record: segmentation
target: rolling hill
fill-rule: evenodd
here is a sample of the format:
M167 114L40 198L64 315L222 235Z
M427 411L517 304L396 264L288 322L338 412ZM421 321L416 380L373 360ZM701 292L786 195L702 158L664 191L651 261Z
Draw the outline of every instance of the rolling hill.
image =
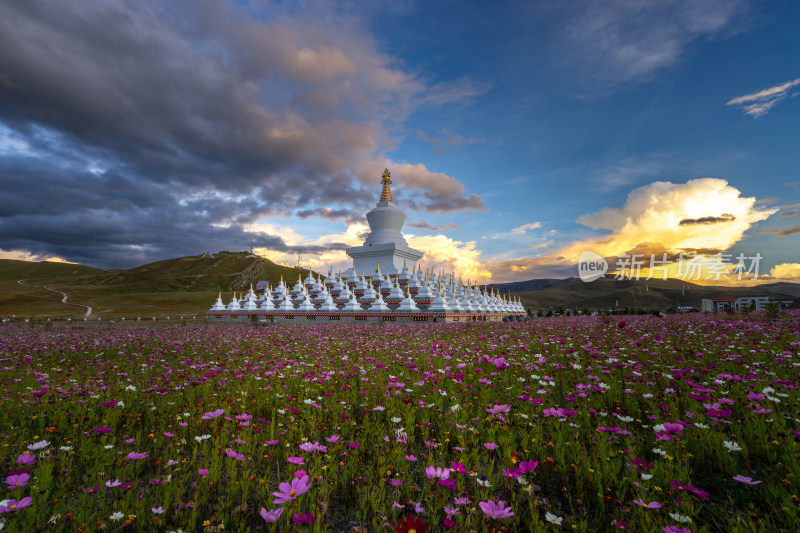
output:
M86 306L92 306L94 316L161 316L200 315L211 306L220 291L228 300L234 291L243 291L262 279L276 284L281 278L290 283L308 275L310 270L282 266L245 252L220 252L165 260L128 269L102 270L78 264L0 260L0 316L72 317L79 318L84 316ZM68 303L62 302L62 295L58 291L68 294Z

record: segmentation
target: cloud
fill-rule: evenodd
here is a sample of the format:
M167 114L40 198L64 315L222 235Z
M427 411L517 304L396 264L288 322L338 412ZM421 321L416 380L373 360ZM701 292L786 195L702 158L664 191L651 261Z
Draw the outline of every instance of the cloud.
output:
M541 222L534 222L532 223L528 223L514 228L507 232L503 233L495 234L490 237L492 239L497 239L511 237L515 237L524 236L527 232L532 230L541 228Z
M418 130L417 135L422 141L433 146L434 152L440 155L444 155L452 151L454 147L467 146L477 143L485 143L485 138L478 139L474 137L465 138L458 134L450 134L446 130L442 130L442 135L439 137L428 137L423 130Z
M770 271L769 277L779 279L788 279L798 281L800 281L800 263L784 263L774 266Z
M789 227L791 228L781 229L773 229L765 230L765 232L774 234L779 237L783 237L788 236L795 234L800 233L800 226Z
M719 216L709 216L692 219L684 219L679 222L679 226L700 225L709 225L727 222L731 222L735 220L735 216L728 213L724 213Z
M555 276L562 277L576 276L577 257L585 250L594 251L613 264L621 254L640 254L648 260L653 253L659 260L666 252L668 260L675 260L679 254L694 254L713 255L727 250L742 239L749 228L777 212L778 208L766 208L758 205L755 198L742 196L740 191L724 180L713 178L699 178L682 183L656 182L631 190L623 207L605 209L579 217L578 222L598 231L605 230L606 235L571 242L548 254L532 258L487 262L486 266L497 281L507 281Z
M753 117L758 118L764 115L788 96L792 88L800 84L800 78L784 82L763 90L750 94L734 98L727 102L726 105L732 105L738 107L745 114Z
M415 163L396 163L382 155L395 147L389 132L421 106L469 105L489 87L464 79L434 85L398 65L394 58L380 52L377 42L358 17L304 4L290 8L265 4L240 5L220 0L195 3L175 0L45 2L0 2L0 163L4 189L0 202L0 249L56 256L100 266L130 267L132 261L149 261L212 248L246 248L252 235L244 227L264 216L297 216L351 221L375 200L382 169L388 165L399 179L407 169L416 197L410 208L426 212L447 213L464 209L483 209L482 197L468 193L456 178ZM263 238L280 245L280 239L266 234Z
M734 29L748 10L748 2L744 0L709 0L701 2L690 0L666 0L655 2L620 0L595 1L586 0L555 5L551 10L555 17L555 23L559 29L555 45L557 55L586 96L603 94L621 85L646 80L658 72L677 63L690 45L699 39L723 36Z

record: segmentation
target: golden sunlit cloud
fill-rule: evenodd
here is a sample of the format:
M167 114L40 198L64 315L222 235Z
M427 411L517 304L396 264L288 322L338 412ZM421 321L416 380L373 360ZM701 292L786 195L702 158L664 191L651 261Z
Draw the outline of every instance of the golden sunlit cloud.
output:
M580 217L579 222L593 229L611 231L605 236L572 242L552 253L540 257L487 262L487 266L498 280L507 281L532 278L577 276L576 263L581 251L590 250L610 260L625 254L641 254L648 262L652 253L660 260L666 252L671 259L679 253L709 255L723 252L742 239L745 233L753 224L766 219L779 209L760 206L755 198L742 196L740 191L721 178L700 178L683 183L655 182L631 191L622 207L608 208ZM699 261L700 274L698 283L718 283L716 272L723 270L729 275L738 262L732 257L733 266L717 266L714 260ZM668 277L679 277L681 266L674 264L667 267Z
M775 266L770 270L770 277L780 280L789 280L800 281L800 263L783 263Z
M33 254L27 251L11 250L5 251L0 249L0 259L6 259L28 261L36 261L34 262L44 261L73 264L76 264L56 256Z

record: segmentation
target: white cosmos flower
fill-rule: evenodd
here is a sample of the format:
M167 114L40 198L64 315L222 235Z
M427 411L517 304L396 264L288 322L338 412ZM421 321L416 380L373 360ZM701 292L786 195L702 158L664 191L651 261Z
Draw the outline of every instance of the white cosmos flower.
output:
M738 443L731 441L724 441L723 444L728 450L728 452L741 451L742 449L738 444Z
M548 512L547 512L545 517L548 522L555 524L560 526L563 520L563 518Z
M683 523L691 522L692 520L690 517L681 515L677 513L669 513L669 516L674 520L678 522Z
M114 521L117 521L122 519L125 515L121 512L117 511L118 512L113 513L109 518Z

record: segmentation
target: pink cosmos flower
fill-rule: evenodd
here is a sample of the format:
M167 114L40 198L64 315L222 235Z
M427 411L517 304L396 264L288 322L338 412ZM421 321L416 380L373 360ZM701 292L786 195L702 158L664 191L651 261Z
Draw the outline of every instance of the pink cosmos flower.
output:
M120 480L118 479L114 479L116 480L109 480L105 482L105 485L110 488L114 488L120 486L121 484Z
M330 443L335 443L339 441L341 437L337 435L332 435L332 436L327 438L326 441Z
M203 468L199 468L198 470L198 474L202 477L203 477L209 474L209 470Z
M97 427L93 428L93 430L98 433L102 435L106 434L112 431L110 427Z
M27 448L29 450L34 451L42 449L46 447L50 444L48 441L44 440L28 445Z
M238 415L235 417L236 419L241 421L244 420L248 420L252 419L252 415L251 415L244 413L240 415Z
M303 451L311 453L322 452L327 452L327 447L319 444L319 442L315 442L313 443L308 443L302 444L298 447Z
M270 503L273 505L279 505L296 499L307 492L310 488L308 475L299 479L295 478L289 483L281 483L279 486L279 491L271 493L277 498Z
M124 440L126 444L130 444L134 442L135 442L135 438L129 438Z
M484 443L483 446L489 450L495 450L497 447L498 446L494 443Z
M308 476L307 475L306 471L302 470L297 470L295 473L295 477L298 479L300 479L306 476Z
M241 461L245 459L245 456L234 451L235 450L226 449L225 452L227 456L237 460Z
M278 444L278 440L272 440L268 441L265 441L265 445L274 446Z
M509 413L511 408L505 404L495 404L492 408L486 409L487 412L494 416Z
M130 452L126 457L127 459L132 460L138 460L143 459L149 456L150 455L146 452L137 453L135 452Z
M272 523L277 522L281 515L284 510L283 508L279 508L275 510L269 511L262 507L259 512L261 517L268 523Z
M738 475L734 477L733 478L733 479L742 483L749 485L756 485L761 483L763 482L759 480L757 481L753 481L752 478L743 476L742 475Z
M34 464L36 460L34 455L32 454L24 453L26 454L22 454L17 457L17 463L23 465L30 465Z
M18 501L11 499L4 501L4 505L0 505L0 514L10 512L14 512L20 509L30 506L32 502L32 497L26 497Z
M501 501L496 502L492 501L486 502L479 502L479 506L484 513L489 517L495 519L505 519L514 516L514 514L510 507L506 506L505 502Z
M163 432L164 436L169 437L175 437L175 434L174 434L170 432Z
M151 508L151 512L154 514L162 514L166 511L160 506L156 508Z
M167 468L174 465L179 464L179 461L172 460L168 460L168 461L164 468L166 469Z
M445 479L449 478L450 470L446 468L437 467L431 466L426 466L425 469L425 473L428 479Z
M671 525L663 527L663 531L666 533L692 533L691 529L687 528L682 528L677 526Z
M31 477L26 473L15 475L9 475L6 480L6 484L10 490L23 487L27 485Z
M639 499L634 499L633 503L649 509L658 509L662 507L661 504L655 501L649 503L645 503L643 500Z
M225 410L221 409L217 409L217 410L209 412L206 413L202 415L201 419L204 420L208 420L216 418L225 414Z
M394 478L389 481L389 482L392 486L397 487L401 486L403 485L403 481L399 479Z
M347 446L352 449L357 449L361 445L355 442L349 442L348 441Z
M454 498L454 503L457 505L467 505L470 503L470 499L467 497L458 497Z
M288 457L287 461L292 464L301 465L305 464L304 463L304 458L302 457L295 457L291 456L293 457Z
M417 458L413 455L407 455L406 454L405 459L411 462L416 462L417 460Z

